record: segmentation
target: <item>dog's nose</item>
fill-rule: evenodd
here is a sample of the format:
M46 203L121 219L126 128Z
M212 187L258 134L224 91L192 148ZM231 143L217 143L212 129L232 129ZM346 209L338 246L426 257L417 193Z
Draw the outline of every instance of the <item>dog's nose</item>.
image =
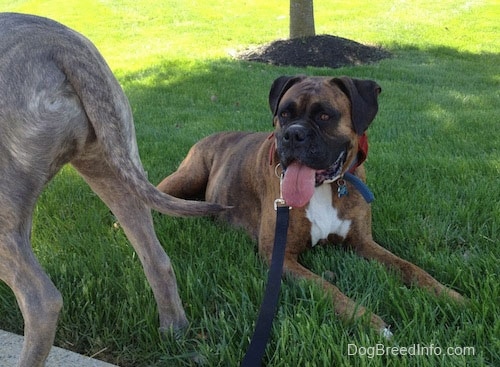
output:
M307 131L303 126L299 125L292 125L284 132L283 137L283 143L287 145L300 145L304 143L306 139Z

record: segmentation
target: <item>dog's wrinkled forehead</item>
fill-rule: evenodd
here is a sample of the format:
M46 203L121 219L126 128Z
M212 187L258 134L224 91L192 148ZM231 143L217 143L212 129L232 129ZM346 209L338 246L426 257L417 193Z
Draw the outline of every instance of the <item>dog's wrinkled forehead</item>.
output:
M288 92L298 90L303 93L309 93L319 95L317 94L327 93L335 89L340 90L330 83L332 78L320 77L307 77L296 83L292 85L288 88ZM299 93L295 92L294 94L296 95Z
M293 109L297 115L302 115L311 112L310 109L328 109L336 111L340 116L349 116L350 112L350 101L348 97L338 86L332 83L326 78L314 77L316 78L308 78L291 86L282 96L278 104L277 113L283 110Z

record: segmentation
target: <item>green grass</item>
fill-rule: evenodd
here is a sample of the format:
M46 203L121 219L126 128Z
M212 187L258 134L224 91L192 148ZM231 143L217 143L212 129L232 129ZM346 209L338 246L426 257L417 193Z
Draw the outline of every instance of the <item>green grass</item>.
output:
M373 229L375 238L388 249L428 270L433 276L471 298L464 308L435 298L418 289L404 287L396 273L335 248L318 248L302 256L303 263L319 274L332 270L338 287L392 324L395 340L385 343L362 323L342 324L335 316L329 300L310 284L285 281L265 361L268 366L497 366L500 360L500 248L500 94L500 69L499 6L497 1L315 1L317 34L331 34L390 49L394 57L372 65L338 69L277 67L236 61L229 56L232 52L288 36L288 1L227 1L223 2L181 1L0 1L0 10L27 12L51 17L81 31L97 45L122 83L133 108L141 157L152 182L156 183L175 169L193 142L217 130L271 130L271 120L267 105L267 92L273 79L282 74L348 75L376 80L383 87L379 114L370 130L370 155L367 163L369 184L376 197L373 207ZM207 219L175 219L155 214L156 231L175 267L181 294L192 328L179 340L160 338L155 303L136 256L121 231L113 228L114 218L70 166L65 168L49 185L39 201L34 218L33 246L38 257L65 299L55 344L125 366L192 366L205 361L206 366L237 366L247 347L265 284L266 268L255 254L255 245L244 234ZM371 348L379 343L389 346L440 346L442 355L402 356L348 356L348 344ZM0 289L0 328L22 333L22 320L11 291L2 285ZM444 356L447 347L475 347L475 356Z

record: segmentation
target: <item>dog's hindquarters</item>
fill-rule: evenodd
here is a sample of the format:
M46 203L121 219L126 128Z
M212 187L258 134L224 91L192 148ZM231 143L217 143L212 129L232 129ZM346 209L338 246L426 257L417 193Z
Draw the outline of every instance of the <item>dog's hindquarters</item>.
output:
M146 178L139 156L136 140L132 114L129 103L120 86L105 61L95 47L82 36L76 33L75 49L56 54L54 60L64 73L81 101L86 114L95 133L103 156L109 162L109 167L123 182L130 192L139 198L149 207L165 214L182 216L203 215L219 213L223 208L217 205L201 202L187 202L164 194L157 190ZM81 64L80 68L76 69L71 66ZM93 58L85 57L89 52Z
M116 215L138 254L157 301L160 314L160 328L183 328L187 322L177 291L175 276L169 259L158 242L153 228L150 207L169 214L180 215L199 215L221 211L221 207L207 203L181 201L161 193L147 181L140 162L129 104L119 85L101 56L90 42L75 32L55 22L39 17L4 12L0 17L0 204L0 276L14 292L25 321L25 339L19 367L38 367L43 365L52 345L62 298L36 259L31 248L30 237L33 208L44 186L64 164L71 162L90 185Z

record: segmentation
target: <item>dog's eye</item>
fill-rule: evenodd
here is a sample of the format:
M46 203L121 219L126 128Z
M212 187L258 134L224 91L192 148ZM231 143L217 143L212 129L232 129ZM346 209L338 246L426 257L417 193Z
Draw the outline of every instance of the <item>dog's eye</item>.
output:
M286 119L290 118L291 114L289 111L285 110L283 111L281 111L280 116L282 118Z
M323 121L327 121L330 120L330 115L326 113L321 113L319 116L319 120Z

